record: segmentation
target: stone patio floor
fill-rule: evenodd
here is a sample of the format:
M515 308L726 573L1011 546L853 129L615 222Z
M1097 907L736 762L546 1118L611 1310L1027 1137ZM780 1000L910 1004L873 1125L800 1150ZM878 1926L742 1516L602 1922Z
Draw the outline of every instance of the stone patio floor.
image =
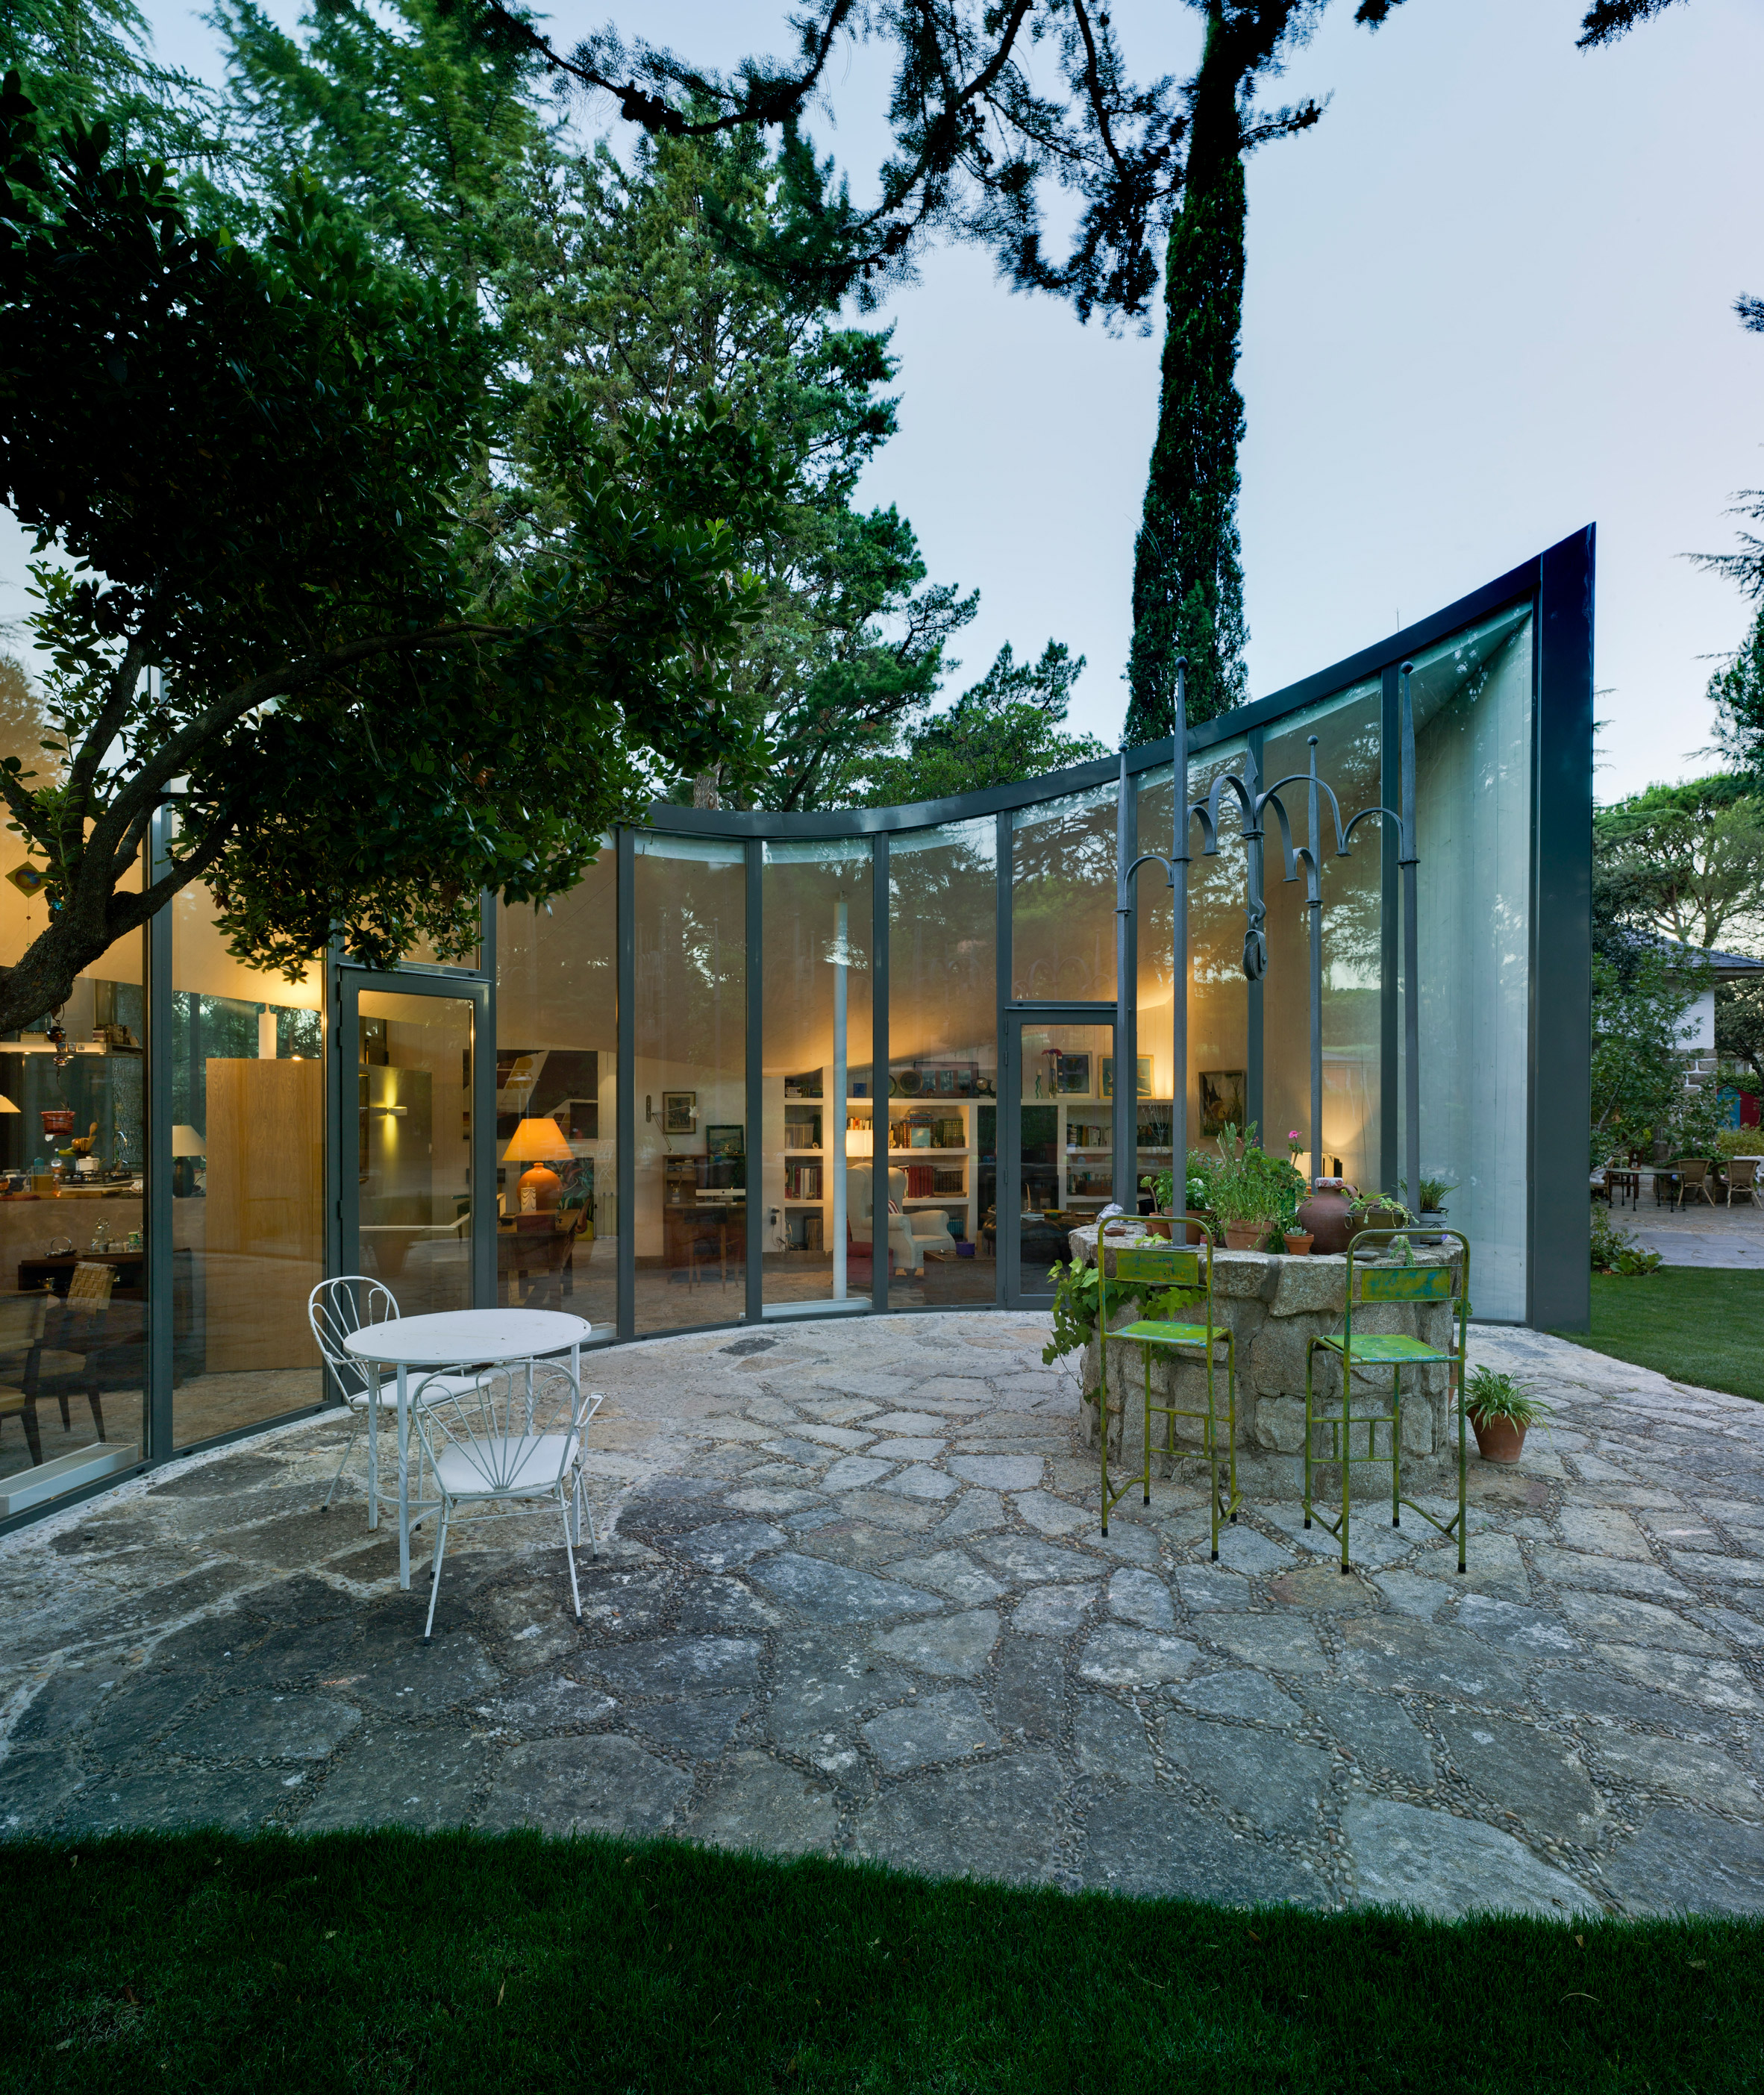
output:
M1165 1482L1097 1534L1092 1465L1074 1452L1074 1379L1039 1362L1045 1318L995 1313L818 1323L671 1339L593 1357L591 1380L610 1400L594 1431L602 1554L582 1558L583 1620L574 1622L553 1526L527 1515L478 1524L451 1547L433 1644L420 1642L426 1580L399 1594L390 1531L367 1530L359 1455L331 1514L316 1511L344 1431L332 1417L184 1463L1 1541L0 1825L17 1835L203 1823L309 1830L380 1823L663 1833L776 1852L873 1856L911 1869L1238 1901L1405 1901L1435 1912L1764 1912L1764 1411L1527 1331L1479 1331L1474 1356L1534 1377L1558 1407L1515 1471L1474 1465L1470 1575L1431 1530L1357 1509L1357 1575L1343 1579L1291 1500L1261 1486L1209 1565L1203 1490Z

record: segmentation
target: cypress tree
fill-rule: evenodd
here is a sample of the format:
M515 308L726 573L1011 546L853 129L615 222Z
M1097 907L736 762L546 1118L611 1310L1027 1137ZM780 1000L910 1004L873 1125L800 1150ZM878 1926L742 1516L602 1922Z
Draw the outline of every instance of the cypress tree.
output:
M1246 224L1246 192L1238 101L1244 55L1225 34L1215 0L1192 102L1192 125L1183 203L1170 233L1165 267L1166 320L1159 416L1134 566L1135 629L1129 662L1130 702L1124 734L1130 745L1156 739L1173 732L1176 660L1187 656L1188 720L1196 725L1245 702L1244 586L1235 509L1239 484L1237 457L1244 429L1244 406L1234 380L1239 346Z

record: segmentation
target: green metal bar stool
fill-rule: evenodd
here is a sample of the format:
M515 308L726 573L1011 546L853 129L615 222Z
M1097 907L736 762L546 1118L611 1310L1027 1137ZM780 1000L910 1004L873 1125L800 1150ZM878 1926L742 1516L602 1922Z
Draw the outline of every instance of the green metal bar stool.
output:
M1212 1558L1217 1559L1221 1518L1235 1522L1241 1500L1235 1478L1235 1336L1229 1326L1219 1327L1215 1322L1211 1243L1206 1243L1204 1277L1201 1250L1140 1247L1108 1252L1100 1239L1099 1332L1102 1380L1097 1396L1101 1460L1101 1532L1107 1535L1109 1511L1130 1488L1132 1477L1112 1490L1108 1464L1108 1396L1107 1351L1109 1342L1132 1341L1141 1348L1144 1363L1144 1438L1142 1482L1144 1504L1150 1504L1152 1416L1156 1413L1166 1418L1167 1451L1171 1456L1205 1460L1209 1464ZM1204 1301L1204 1322L1140 1319L1112 1334L1107 1330L1109 1280L1124 1291L1179 1288L1198 1291ZM1205 1358L1206 1402L1204 1410L1153 1403L1150 1368L1154 1352L1161 1349L1174 1356L1199 1353ZM1196 1452L1176 1447L1174 1422L1178 1417L1203 1421L1203 1447ZM1226 1351L1226 1413L1222 1422L1217 1413L1215 1387L1216 1350L1222 1341ZM1226 1488L1221 1492L1219 1435L1223 1423L1227 1472Z
M1461 1232L1430 1230L1430 1235L1455 1239L1462 1252L1455 1280L1453 1264L1369 1267L1362 1260L1375 1243L1408 1234L1398 1229L1363 1231L1349 1243L1344 1323L1340 1333L1313 1335L1306 1348L1304 1527L1309 1530L1314 1519L1340 1542L1342 1573L1350 1570L1352 1466L1388 1462L1392 1469L1392 1527L1399 1527L1405 1505L1458 1544L1458 1572L1466 1571L1467 1457L1464 1397L1469 1301L1470 1246ZM1458 1440L1458 1511L1453 1519L1442 1522L1401 1492L1400 1456L1403 1371L1441 1364L1448 1370L1448 1397L1456 1400ZM1353 1316L1358 1304L1448 1303L1456 1319L1456 1339L1441 1348L1404 1335L1354 1333ZM1319 1349L1340 1358L1342 1405L1340 1414L1318 1418L1313 1409L1313 1366ZM1352 1378L1384 1367L1392 1372L1392 1410L1352 1413ZM1313 1496L1313 1470L1316 1460L1340 1464L1341 1508L1338 1522L1320 1512ZM1314 1426L1328 1426L1332 1444L1327 1457L1314 1457ZM1352 1453L1351 1435L1360 1426L1366 1430L1366 1453ZM1380 1457L1375 1451L1376 1431L1389 1426L1389 1453Z

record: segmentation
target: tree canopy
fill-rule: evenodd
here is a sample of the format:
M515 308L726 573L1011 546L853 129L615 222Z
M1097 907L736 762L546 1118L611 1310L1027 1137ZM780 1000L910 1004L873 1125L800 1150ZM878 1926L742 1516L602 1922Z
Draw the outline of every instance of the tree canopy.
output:
M1736 926L1755 933L1764 926L1764 800L1744 777L1723 773L1676 785L1653 786L1595 815L1595 848L1601 879L1620 914L1631 924L1690 947L1714 948Z
M0 1031L62 1002L76 973L190 879L209 882L237 951L259 964L296 968L340 929L362 957L383 965L422 936L455 951L473 936L478 889L538 900L576 878L608 822L639 804L642 758L686 769L716 760L747 732L719 668L757 603L734 548L772 497L767 447L717 412L656 420L630 471L565 399L534 433L562 507L542 535L468 544L456 495L490 439L498 347L455 281L390 266L310 184L294 186L258 246L198 225L163 169L121 156L104 127L74 123L51 146L15 74L0 97L0 495L37 540L36 637L54 661L46 706L59 768L0 762L7 813L48 876L49 925L0 982ZM128 889L155 808L175 794L180 817L171 869Z

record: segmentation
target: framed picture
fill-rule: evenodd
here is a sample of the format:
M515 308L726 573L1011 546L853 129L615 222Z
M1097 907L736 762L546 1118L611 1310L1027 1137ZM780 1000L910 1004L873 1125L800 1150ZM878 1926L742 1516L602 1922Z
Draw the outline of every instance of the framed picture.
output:
M1198 1078L1202 1135L1217 1135L1228 1123L1242 1129L1246 1119L1247 1071L1200 1071Z
M1148 1099L1152 1095L1152 1056L1145 1055L1136 1057L1137 1096ZM1103 1057L1102 1098L1111 1099L1114 1096L1114 1057Z
M697 1131L696 1093L692 1091L664 1091L662 1094L663 1122L664 1135L691 1135Z
M708 1125L706 1130L707 1153L712 1160L738 1158L744 1156L744 1126L737 1125Z
M1071 1054L1061 1053L1056 1058L1056 1090L1061 1095L1090 1095L1090 1054L1084 1052Z

